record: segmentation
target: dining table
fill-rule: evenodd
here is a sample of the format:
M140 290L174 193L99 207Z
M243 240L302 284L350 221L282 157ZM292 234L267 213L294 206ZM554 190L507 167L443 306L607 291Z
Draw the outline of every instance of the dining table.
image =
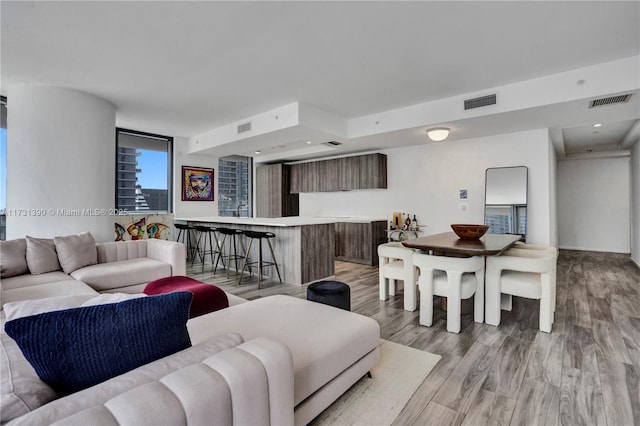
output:
M480 238L475 240L466 240L460 239L453 231L420 237L401 242L405 247L427 251L435 255L454 256L493 256L501 254L523 238L518 234L486 234ZM462 314L471 314L473 311L473 305L470 299L464 299L462 305ZM506 310L511 310L512 304L512 297L504 294L501 303L502 308ZM445 312L447 309L446 298L441 297L441 307Z
M499 255L510 247L523 237L518 234L486 234L480 238L475 240L465 240L461 239L453 232L445 232L416 238L403 241L403 245L410 248L436 252L438 254L448 255L489 256Z

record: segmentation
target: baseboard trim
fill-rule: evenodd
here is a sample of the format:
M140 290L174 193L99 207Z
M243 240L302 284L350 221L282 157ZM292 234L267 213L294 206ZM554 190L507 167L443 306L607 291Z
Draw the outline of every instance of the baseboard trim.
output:
M563 250L584 251L596 252L607 253L613 253L631 255L630 251L625 251L609 250L598 248L588 248L580 247L562 246L558 246L558 249Z

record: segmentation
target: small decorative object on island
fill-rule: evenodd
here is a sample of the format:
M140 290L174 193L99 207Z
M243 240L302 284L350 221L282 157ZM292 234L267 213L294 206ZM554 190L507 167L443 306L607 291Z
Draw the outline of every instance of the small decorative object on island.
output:
M463 240L475 240L481 238L487 231L489 227L487 225L469 224L452 224L451 227L458 237Z

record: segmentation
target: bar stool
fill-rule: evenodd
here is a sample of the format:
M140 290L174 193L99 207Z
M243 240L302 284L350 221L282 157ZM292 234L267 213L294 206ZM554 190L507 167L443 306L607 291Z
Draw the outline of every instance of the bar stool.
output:
M178 229L178 234L176 240L177 242L181 242L185 245L187 254L187 259L193 259L194 254L192 244L192 233L194 230L194 226L187 224L174 223L175 228Z
M221 259L227 270L227 277L229 277L229 271L232 259L235 263L236 274L238 270L238 260L245 258L247 252L245 248L244 243L240 237L239 241L242 249L242 254L237 254L237 241L236 236L245 233L240 229L229 228L223 227L218 227L215 231L223 235L223 239L220 248L220 254L217 259L214 268L214 274L216 273L218 264ZM228 238L234 247L229 247L225 253L224 249ZM224 264L224 259L225 257L227 262L226 267ZM231 253L233 249L233 255Z
M270 239L275 238L276 234L269 232L264 232L245 230L244 234L249 240L249 245L244 258L241 274L238 284L240 284L242 280L245 268L248 266L251 274L251 269L250 265L258 264L258 273L259 275L258 288L259 290L262 277L262 269L271 266L275 266L280 282L282 283L282 281L278 266ZM253 241L257 239L259 244L258 253L258 261L248 262L248 258ZM272 257L272 261L264 261L262 254L262 243L263 239L266 239Z
M211 255L211 263L214 264L214 255L221 255L220 245L216 233L216 228L201 225L197 225L193 227L197 234L197 238L194 256L193 255L191 266L195 263L196 256L197 254L202 263L202 271L204 271L204 266L207 254ZM203 246L201 250L200 243L204 236ZM214 239L216 243L215 249L212 243ZM224 259L222 259L223 266L225 266Z

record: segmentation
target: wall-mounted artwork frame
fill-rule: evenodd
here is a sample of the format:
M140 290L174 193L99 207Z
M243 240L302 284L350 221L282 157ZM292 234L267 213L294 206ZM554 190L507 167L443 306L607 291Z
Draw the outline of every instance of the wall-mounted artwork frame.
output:
M182 201L214 201L214 168L209 168L186 166L182 166Z

